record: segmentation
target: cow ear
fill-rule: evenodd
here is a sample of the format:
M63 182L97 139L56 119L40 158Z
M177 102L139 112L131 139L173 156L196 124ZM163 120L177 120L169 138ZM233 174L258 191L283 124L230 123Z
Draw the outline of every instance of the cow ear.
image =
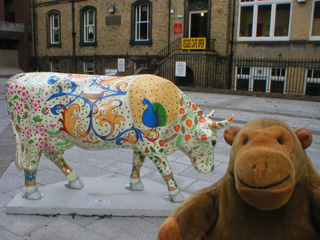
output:
M312 135L310 131L306 129L300 128L296 129L295 128L295 133L299 140L301 144L303 149L305 149L309 147L311 145L312 141Z
M240 131L241 127L235 126L231 126L227 128L226 128L224 132L224 138L227 143L231 146L232 146L233 141L238 132Z

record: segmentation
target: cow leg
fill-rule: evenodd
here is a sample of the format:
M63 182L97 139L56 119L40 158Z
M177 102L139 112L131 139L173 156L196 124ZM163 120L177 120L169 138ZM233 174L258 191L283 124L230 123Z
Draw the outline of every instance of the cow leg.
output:
M34 200L41 199L42 197L42 195L38 190L36 186L36 183L37 169L24 169L25 181L24 192L22 196L24 198L30 200Z
M145 155L141 154L141 152L135 151L134 152L133 159L132 170L130 178L130 183L126 185L126 189L127 189L135 191L140 191L144 190L144 186L142 182L141 183L140 172L141 168L145 160Z
M79 189L83 188L84 184L83 183L77 175L71 168L64 159L64 158L61 157L61 159L53 163L62 171L69 181L70 182L65 183L65 186L70 189Z
M83 188L84 184L78 176L67 163L62 156L63 152L62 148L60 152L56 148L55 151L52 151L53 148L48 147L45 151L45 156L51 160L62 172L66 177L68 181L65 185L67 188L72 189L79 189Z
M166 200L178 203L179 202L183 202L185 198L184 197L182 193L180 191L174 179L172 171L170 165L165 156L160 156L162 157L156 156L155 156L148 157L153 161L161 175L165 181L167 185L169 193L169 194L170 195L166 196Z

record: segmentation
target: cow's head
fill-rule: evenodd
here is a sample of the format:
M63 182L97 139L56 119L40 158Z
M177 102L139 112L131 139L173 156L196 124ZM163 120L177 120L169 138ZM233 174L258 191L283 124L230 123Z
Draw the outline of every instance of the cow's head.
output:
M202 173L208 173L214 170L214 149L218 139L217 134L217 130L227 127L233 120L233 114L226 119L221 121L214 121L212 118L214 111L213 111L206 116L199 116L198 121L197 127L194 129L190 129L189 134L193 136L190 141L185 141L180 145L180 149L187 154L196 170Z

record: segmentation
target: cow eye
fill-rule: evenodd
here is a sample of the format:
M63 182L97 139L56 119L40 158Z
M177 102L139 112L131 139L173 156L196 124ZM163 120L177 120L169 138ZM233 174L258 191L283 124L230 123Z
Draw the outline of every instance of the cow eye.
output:
M248 137L247 136L245 139L244 137L243 144L246 145L249 141Z
M279 144L283 145L284 143L283 139L280 137L278 137L277 140Z

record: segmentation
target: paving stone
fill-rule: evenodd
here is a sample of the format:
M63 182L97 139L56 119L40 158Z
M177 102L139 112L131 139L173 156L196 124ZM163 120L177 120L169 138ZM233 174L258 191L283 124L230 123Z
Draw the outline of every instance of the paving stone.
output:
M192 166L191 162L188 156L184 154L185 155L179 158L174 161L176 163L180 163L185 164L191 166Z
M119 162L115 162L115 163L110 165L110 166L107 167L107 170L111 172L116 172L125 176L130 176L132 168L132 164L131 163Z
M10 195L0 193L0 208L2 208L6 206L12 199L12 197L8 196Z
M49 169L40 169L37 174L37 183L44 185L47 185L65 180L67 180L66 179L65 175L61 172L56 171Z
M196 181L192 184L183 190L190 193L194 193L202 189L212 185L214 183L205 181L199 180Z
M214 176L216 174L215 171L214 171L210 173L201 173L194 169L193 165L192 167L189 167L185 170L180 173L180 175L188 177L192 177L193 178L202 180L210 182L213 182ZM217 165L216 166L217 168Z
M23 240L23 238L16 235L12 233L1 227L0 228L0 232L1 240Z
M103 219L96 222L86 227L88 229L110 238L120 240L139 240L144 239L153 240L157 239L157 235L159 227L157 225L147 222L142 219L138 218L126 218L114 217L110 219Z
M0 192L2 193L6 193L10 191L14 190L23 186L24 186L24 177L20 177L16 175L12 174L6 171L0 179Z
M81 227L85 227L100 219L99 217L89 216L88 217L84 216L65 216L63 215L58 217L61 218L72 223L77 225Z
M79 240L111 240L111 238L106 237L88 229L85 229L77 225L65 220L59 217L58 219L32 232L25 237L25 239L32 240L57 240L55 239L72 240L76 239Z
M176 174L178 175L174 175L175 180L179 187L182 191L195 182L197 179L189 177L183 176Z
M24 177L24 175L23 171L19 171L14 162L11 162L8 168L7 167L7 172L10 173L11 173L18 176L23 177Z
M103 176L107 176L111 177L114 176L114 173L107 168L103 169L87 166L86 166L83 165L78 168L75 168L74 170L77 174L78 176L83 177L94 177Z
M6 195L7 195L12 198L14 198L17 194L21 194L22 195L24 191L24 189L22 185L21 187L14 190L6 193ZM37 184L38 187L42 186L41 184Z
M51 217L38 216L26 215L16 215L6 214L5 212L5 208L1 208L3 209L0 209L0 226L10 232L19 236L23 236L35 230L48 224L52 221L55 220Z
M52 162L48 159L44 157L45 158L41 158L39 166L39 170L40 172L42 168L50 169L51 170L61 173L61 170ZM71 163L71 165L69 160L68 162L67 160L68 165L69 163L70 165L69 166L74 170L84 165L77 163L77 161Z
M129 163L131 164L133 160L133 150L128 150L130 151L122 151L116 154L112 154L109 156L107 157L110 159L116 160L120 162L124 162Z
M150 223L155 225L159 227L160 227L167 218L163 217L157 217L159 218L151 217L146 217L142 219L142 221Z

